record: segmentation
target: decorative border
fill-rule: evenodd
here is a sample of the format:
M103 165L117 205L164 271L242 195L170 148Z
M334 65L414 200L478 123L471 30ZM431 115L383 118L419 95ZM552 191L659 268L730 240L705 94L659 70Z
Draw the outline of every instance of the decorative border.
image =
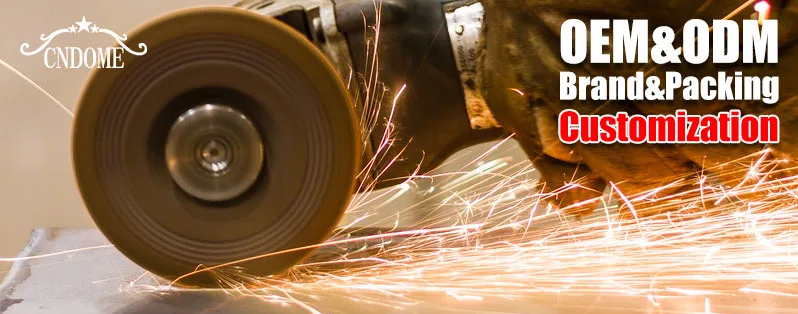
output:
M20 48L20 52L25 56L29 56L37 54L46 48L53 39L62 34L69 33L79 33L85 31L89 33L103 33L112 37L116 42L120 46L127 52L137 56L143 55L147 53L147 45L143 43L139 43L137 46L141 51L134 51L123 42L127 40L127 35L125 34L120 35L113 31L108 29L98 27L95 23L86 21L85 15L81 21L76 22L67 28L58 29L52 32L48 35L42 34L40 39L43 43L36 49L32 51L26 51L31 45L27 43L23 43Z

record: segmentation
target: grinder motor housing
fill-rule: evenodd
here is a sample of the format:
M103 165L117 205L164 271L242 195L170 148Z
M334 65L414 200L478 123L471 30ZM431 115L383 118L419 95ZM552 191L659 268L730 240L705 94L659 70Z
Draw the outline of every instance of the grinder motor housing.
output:
M392 144L379 154L390 157L402 156L390 165L377 165L371 169L372 179L379 174L378 188L400 183L415 172L425 173L435 168L454 152L472 145L502 138L506 134L492 117L484 100L479 94L478 61L482 31L483 6L477 0L385 0L377 2L357 0L327 0L315 1L267 0L263 1L242 1L235 6L252 9L280 20L301 33L314 43L334 65L356 99L356 112L363 120L377 118L373 131L364 133L366 143L363 161L370 160L389 126L396 127L390 131ZM371 78L366 75L374 76L387 90L385 100L391 100L405 84L405 90L394 109L389 101L376 108L372 99L363 99L368 91L372 95L383 93L380 87L366 85ZM373 27L380 27L377 38ZM376 54L378 60L375 68L373 62Z

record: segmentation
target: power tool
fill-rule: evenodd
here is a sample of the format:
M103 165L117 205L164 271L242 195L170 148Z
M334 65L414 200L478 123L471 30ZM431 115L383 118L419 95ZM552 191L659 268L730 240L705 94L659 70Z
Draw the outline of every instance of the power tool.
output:
M279 274L300 261L312 251L300 248L322 243L333 231L346 209L358 180L379 178L377 188L403 182L410 173L430 171L458 149L504 136L477 92L475 70L484 9L477 0L386 0L378 2L354 0L280 1L243 1L231 7L203 7L186 9L159 16L128 33L126 43L145 43L149 51L143 55L123 55L124 69L95 69L86 83L75 116L73 134L73 165L80 192L97 226L116 247L137 264L164 278L175 278L203 266L218 265L255 256L266 256L237 264L249 274L258 276ZM387 130L393 141L381 154L400 157L392 163L363 167L373 157ZM218 284L211 274L197 274L179 283L192 286L214 286ZM375 94L400 97L399 106L377 105Z

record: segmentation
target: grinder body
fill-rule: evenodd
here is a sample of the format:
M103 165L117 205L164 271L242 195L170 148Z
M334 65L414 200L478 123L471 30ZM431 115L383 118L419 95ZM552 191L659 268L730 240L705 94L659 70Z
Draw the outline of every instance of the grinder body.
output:
M370 179L377 179L376 188L389 186L403 182L410 174L428 172L436 167L454 152L472 145L501 138L505 133L497 124L473 123L478 118L467 110L469 102L486 106L479 95L476 63L479 54L482 19L482 7L479 1L425 0L389 0L376 2L357 0L323 0L319 1L246 1L236 4L276 18L303 34L321 49L338 70L342 79L348 84L364 133L364 162L371 160L375 153L387 157L385 163L375 165L369 169ZM386 131L390 134L391 145L384 145Z

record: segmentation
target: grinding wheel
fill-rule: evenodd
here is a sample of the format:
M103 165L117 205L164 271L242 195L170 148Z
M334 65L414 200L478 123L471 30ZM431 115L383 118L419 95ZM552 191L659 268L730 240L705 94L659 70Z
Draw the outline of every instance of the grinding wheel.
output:
M123 55L124 69L96 69L86 83L76 113L73 132L73 160L76 179L87 208L98 227L115 246L134 262L169 280L195 270L200 265L211 266L274 252L321 243L340 220L350 199L359 163L358 129L350 99L340 79L321 53L300 34L272 18L242 9L223 7L204 7L173 12L149 22L128 34L127 43L145 43L150 51L141 56ZM236 264L250 275L280 274L311 252L304 250ZM181 285L216 286L218 281L207 272L181 279Z

